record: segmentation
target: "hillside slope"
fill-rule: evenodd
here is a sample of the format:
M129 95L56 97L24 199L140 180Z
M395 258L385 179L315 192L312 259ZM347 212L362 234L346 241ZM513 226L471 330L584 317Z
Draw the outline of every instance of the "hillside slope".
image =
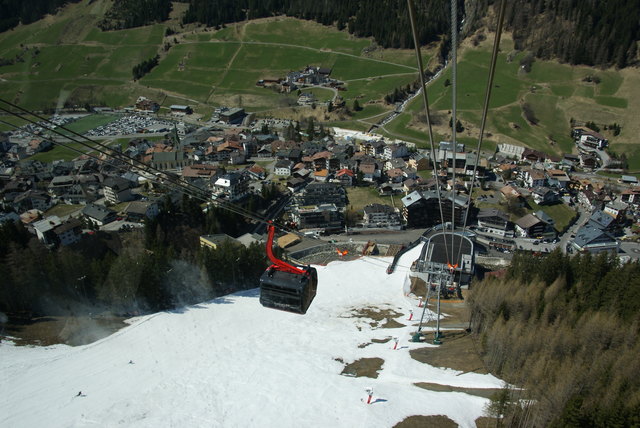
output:
M411 360L408 350L432 345L408 342L413 326L389 329L367 316L363 310L394 310L398 321L405 325L408 312L416 302L405 297L402 290L409 264L418 254L419 248L402 257L397 273L385 274L388 259L365 258L318 267L319 279L318 295L308 313L302 316L261 308L256 290L225 297L176 311L156 314L133 319L130 326L94 344L73 348L65 346L42 348L16 347L4 341L0 346L0 371L5 399L0 403L0 426L51 426L133 426L137 427L180 426L232 427L247 426L278 427L320 426L350 427L357 426L391 427L410 415L446 415L461 426L473 428L475 419L482 416L487 399L458 392L434 392L414 386L416 382L476 388L499 388L502 382L493 376L437 368ZM339 375L345 364L362 358L380 358L385 361L377 379ZM373 405L364 404L366 387L374 387ZM393 351L391 336L400 337L399 350Z

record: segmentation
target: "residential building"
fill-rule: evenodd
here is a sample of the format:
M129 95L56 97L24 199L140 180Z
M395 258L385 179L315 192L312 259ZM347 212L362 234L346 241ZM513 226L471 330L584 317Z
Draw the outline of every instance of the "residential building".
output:
M578 230L574 239L570 242L569 247L578 252L588 252L592 253L609 252L617 254L619 249L619 242L608 231L599 229L593 226L585 225Z
M126 216L128 221L135 222L141 222L146 218L151 219L155 218L159 213L159 207L157 202L153 201L133 201L123 210Z
M343 209L346 205L346 192L344 188L338 184L334 183L321 183L315 182L308 185L299 193L294 196L295 204L302 206L320 205L324 203L329 204L333 204L339 208Z
M551 205L556 203L560 201L559 194L547 187L535 187L531 192L533 198L535 203L539 205Z
M62 224L62 222L59 217L55 216L51 216L42 220L34 222L32 226L36 233L37 238L46 245L55 245L57 242L56 235L54 229Z
M290 176L294 165L294 162L290 160L286 159L281 159L276 162L274 169L274 173L277 175L284 176Z
M92 204L88 204L83 208L82 213L91 223L99 227L112 222L116 220L116 212L105 207L100 205Z
M224 175L216 180L214 187L218 193L218 197L225 197L231 201L239 200L248 194L249 186L249 180L248 175L243 172L245 171L234 171Z
M429 227L442 223L442 217L447 221L453 218L456 224L462 224L466 215L468 202L467 198L448 192L442 192L440 200L439 199L436 191L414 191L402 199L403 209L402 213L404 220L409 227ZM440 201L442 206L442 213L440 207Z
M82 233L82 223L78 219L72 218L63 223L55 228L54 227L54 232L56 236L56 240L60 245L65 246L73 244L77 242L81 239Z
M550 235L555 235L555 233L552 226L535 214L528 214L515 221L516 231L519 236L537 238Z
M303 206L298 207L292 211L292 220L297 223L299 229L327 229L334 230L341 229L344 224L344 216L340 209L334 204L321 204L317 205Z
M514 237L514 225L509 219L508 215L502 211L497 209L481 209L477 216L478 227L489 233L503 237Z
M401 225L401 217L398 209L388 205L374 203L365 206L363 210L364 212L363 222L366 227L396 227Z
M131 191L132 184L130 181L120 177L109 177L103 181L104 192L104 196L107 201L113 204L130 201L135 198Z

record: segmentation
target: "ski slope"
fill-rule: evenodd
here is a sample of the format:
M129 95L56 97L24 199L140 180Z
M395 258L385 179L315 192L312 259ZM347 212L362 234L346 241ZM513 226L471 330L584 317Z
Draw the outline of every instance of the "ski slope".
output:
M366 258L317 267L319 277L318 294L306 316L262 308L258 300L258 289L231 295L171 312L164 312L132 319L129 326L106 338L86 346L18 347L6 342L0 343L0 427L345 427L391 427L410 415L445 415L463 427L473 427L488 400L459 392L433 392L414 386L417 381L473 388L499 388L503 384L497 377L433 367L411 359L408 350L433 345L409 342L413 328L406 320L411 308L418 315L416 299L406 297L403 292L409 266L419 253L419 247L404 255L394 273L388 276L385 271L390 259ZM395 319L407 327L393 329L372 327L370 319L352 316L353 311L363 307L390 308L405 314ZM340 375L345 363L368 357L383 358L384 364L377 379ZM393 340L363 347L359 345L392 336L400 338L398 349L393 351ZM373 387L372 404L366 405L366 387Z

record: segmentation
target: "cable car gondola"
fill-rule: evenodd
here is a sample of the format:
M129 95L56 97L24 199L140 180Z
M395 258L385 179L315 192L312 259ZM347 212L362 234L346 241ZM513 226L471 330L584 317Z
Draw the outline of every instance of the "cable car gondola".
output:
M316 294L317 286L317 272L315 268L308 266L295 266L282 260L277 259L273 253L272 247L275 230L274 224L268 223L268 237L266 247L267 255L272 264L262 275L260 279L260 302L262 306L300 314L306 313Z

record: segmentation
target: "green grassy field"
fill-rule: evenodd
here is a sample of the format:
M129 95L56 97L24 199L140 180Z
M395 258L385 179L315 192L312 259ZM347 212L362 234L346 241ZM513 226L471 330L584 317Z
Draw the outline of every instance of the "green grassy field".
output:
M349 90L340 93L351 109L354 98L365 108L349 118L333 116L335 124L365 130L376 121L370 118L393 108L376 103L387 94L416 80L415 56L412 50L383 49L376 47L370 39L356 38L343 31L309 21L277 17L231 24L218 31L192 26L182 29L174 21L126 30L103 32L95 26L109 5L107 0L71 4L55 16L0 34L0 58L19 59L13 64L0 67L0 97L32 109L59 106L65 102L120 107L131 105L140 94L164 104L175 102L193 105L195 113L209 114L215 105L237 106L266 115L290 106L293 96L254 86L258 79L284 77L287 72L311 65L330 67L334 78L345 81ZM640 71L629 69L619 71L570 66L551 61L534 60L530 73L524 73L519 63L526 53L514 51L512 41L507 34L503 39L498 60L486 131L491 134L483 148L490 149L500 142L524 145L552 154L573 150L569 134L569 119L585 122L591 120L603 125L615 122L623 127L618 137L608 136L614 151L627 153L632 170L640 170L640 147L636 142L640 127L635 116L640 106ZM464 142L476 141L487 76L491 37L475 48L466 47L459 52L457 112L467 128L459 137ZM414 142L425 148L428 143L424 124L415 119L423 110L421 98L416 98L381 134ZM452 75L449 67L427 87L433 113L447 118L451 107L451 87L443 84ZM157 54L161 55L159 65L139 81L132 81L132 67ZM448 138L450 130L446 123L434 127L435 141ZM539 121L534 125L525 119L522 106L527 103ZM321 101L331 96L330 91L314 90ZM422 51L427 64L435 49ZM170 27L178 33L164 38L166 27ZM172 45L167 52L164 48L165 43Z
M392 204L391 197L387 196L380 196L378 192L375 188L363 187L351 187L347 189L348 208L358 211L362 211L364 207L369 204L376 203L390 205ZM400 200L395 199L396 203Z

